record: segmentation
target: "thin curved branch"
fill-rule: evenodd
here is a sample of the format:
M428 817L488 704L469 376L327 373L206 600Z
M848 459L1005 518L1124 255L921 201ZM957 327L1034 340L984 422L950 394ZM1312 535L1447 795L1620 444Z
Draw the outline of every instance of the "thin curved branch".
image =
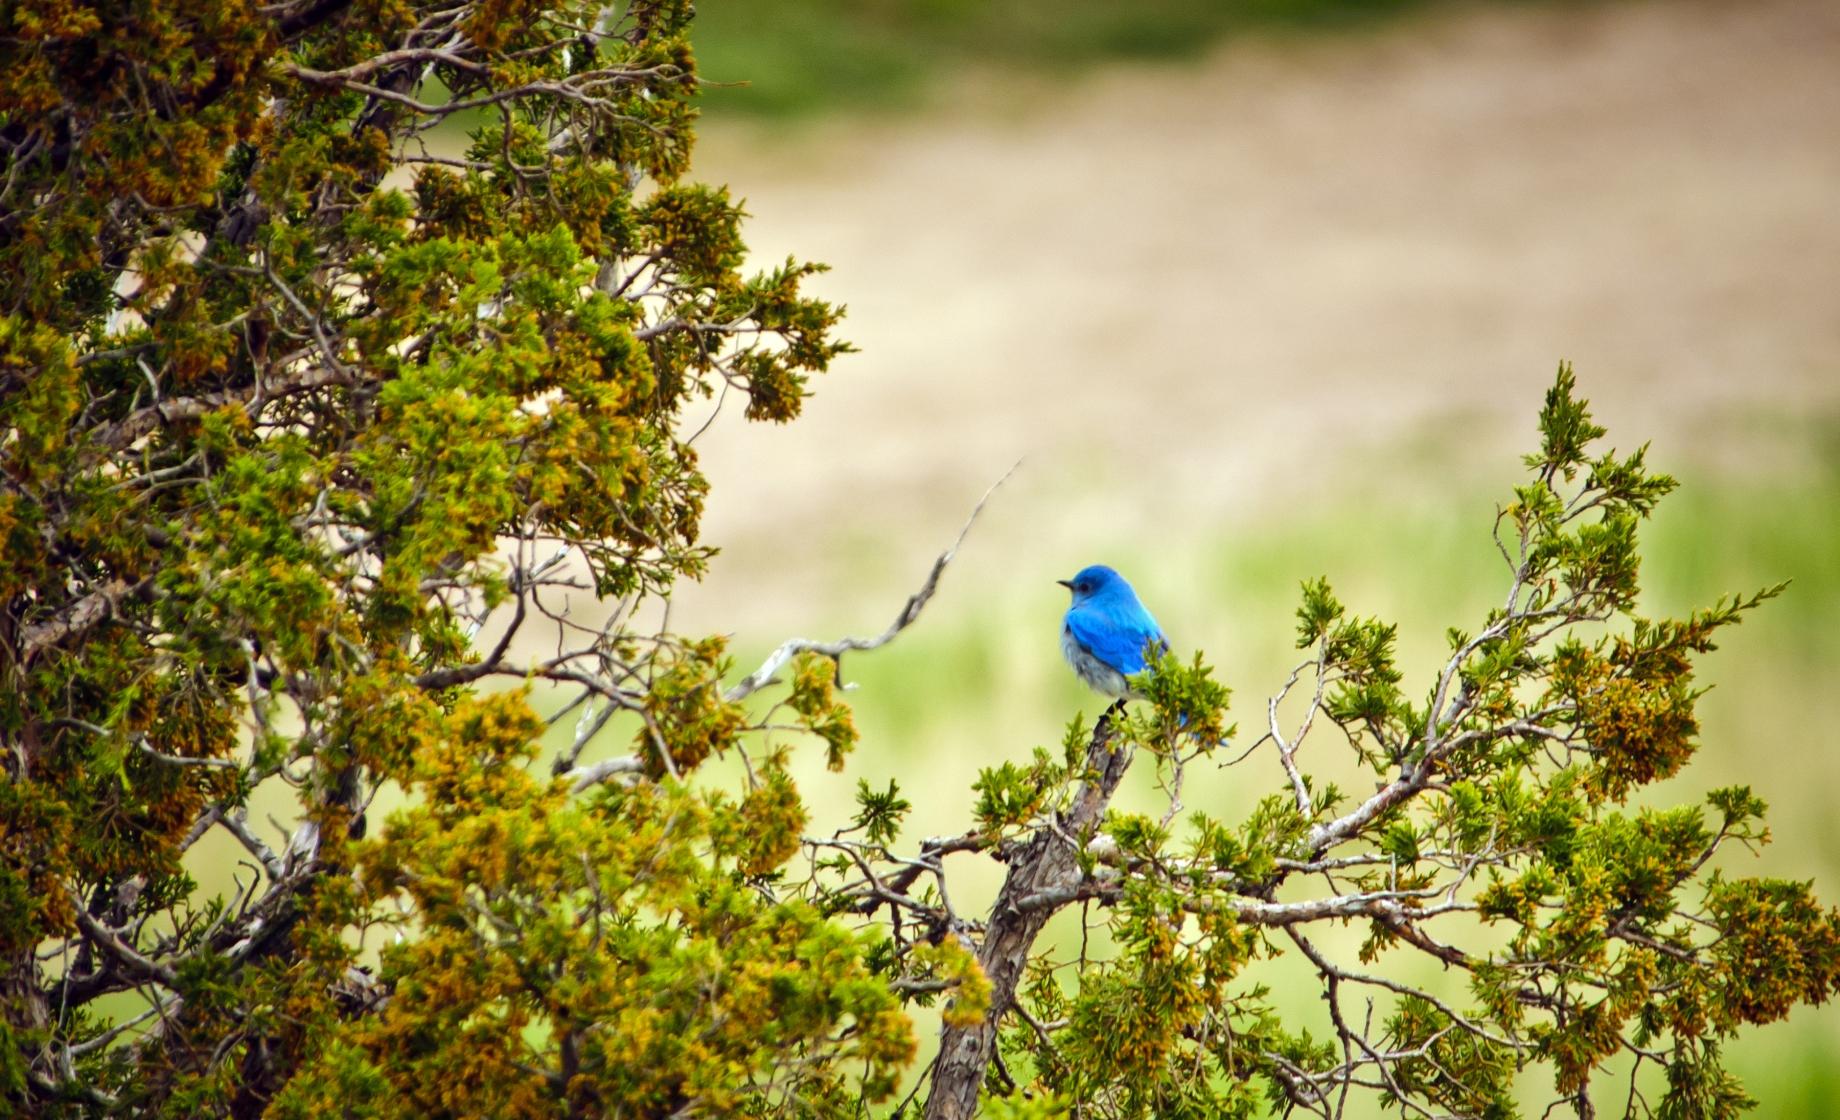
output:
M872 638L845 637L828 643L794 638L782 644L753 672L726 692L723 697L730 702L741 700L773 682L776 673L799 653L812 652L824 655L840 665L842 655L847 652L873 650L888 644L899 634L914 623L935 592L946 568L955 557L976 520L995 491L1009 479L1020 465L1020 459L988 489L975 507L954 541L935 561L920 589L909 598L892 624L880 634Z

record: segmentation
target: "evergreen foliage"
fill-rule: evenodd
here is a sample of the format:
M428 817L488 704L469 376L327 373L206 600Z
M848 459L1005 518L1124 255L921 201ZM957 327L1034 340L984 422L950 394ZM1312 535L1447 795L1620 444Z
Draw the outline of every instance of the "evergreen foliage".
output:
M1694 659L1777 587L1668 621L1638 615L1638 528L1673 484L1635 455L1595 454L1596 428L1564 368L1541 413L1542 447L1498 521L1504 605L1458 630L1434 679L1410 683L1394 662L1394 627L1351 614L1322 579L1303 584L1298 662L1253 742L1229 745L1228 694L1203 661L1166 657L1140 681L1148 700L986 770L964 798L965 832L901 847L909 794L862 784L852 827L816 837L788 768L788 727L841 770L858 738L835 687L841 658L891 641L921 613L952 553L880 638L792 644L737 681L721 640L656 632L638 619L708 558L697 527L706 486L679 422L693 401L732 391L751 420L795 420L810 377L841 352L835 307L801 294L808 263L744 275L739 206L687 177L697 84L683 0L597 5L299 0L257 7L18 0L0 7L0 539L0 1099L32 1116L850 1116L924 1103L930 1116L1247 1116L1292 1109L1329 1116L1377 1100L1409 1114L1515 1115L1517 1071L1545 1066L1554 1096L1590 1116L1592 1078L1619 1055L1657 1068L1658 1116L1731 1116L1749 1100L1718 1062L1724 1040L1831 994L1840 973L1840 919L1805 884L1731 877L1716 854L1764 839L1762 803L1744 788L1670 811L1629 802L1696 752ZM1244 821L1184 809L1185 767L1276 758L1284 779ZM1334 1031L1318 1038L1274 1012L1255 964L1295 952L1321 977ZM989 913L955 910L946 859L980 854L1008 867ZM1132 764L1156 769L1170 798L1161 817L1112 812L1111 797ZM1349 749L1374 781L1351 797L1309 773L1310 752ZM187 853L233 844L242 862L227 894L200 886ZM1358 964L1335 960L1314 938L1334 922L1369 931ZM939 1059L918 1070L914 1005L942 1008ZM1439 961L1465 984L1422 990L1392 965ZM278 789L297 807L288 835L249 812ZM1073 907L1089 937L1049 946L1043 926ZM537 740L566 719L575 734L545 763ZM537 686L564 698L547 721L530 704ZM400 790L402 809L365 812L382 787Z

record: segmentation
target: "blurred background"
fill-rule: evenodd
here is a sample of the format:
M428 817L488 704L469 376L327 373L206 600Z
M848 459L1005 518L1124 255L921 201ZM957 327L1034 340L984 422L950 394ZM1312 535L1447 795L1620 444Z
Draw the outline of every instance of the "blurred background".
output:
M789 636L870 635L887 624L987 488L1014 463L921 622L889 648L845 662L864 744L845 776L828 775L812 750L800 778L825 830L848 821L856 779L898 780L916 806L907 839L965 828L976 769L1056 742L1072 713L1100 711L1058 658L1059 578L1100 560L1127 573L1181 651L1203 650L1230 686L1246 737L1288 671L1298 581L1325 574L1352 609L1398 621L1410 692L1423 688L1450 626L1471 627L1507 586L1488 531L1535 441L1534 416L1559 360L1570 360L1614 447L1640 445L1684 484L1646 530L1645 609L1662 615L1787 578L1796 582L1702 661L1704 745L1689 771L1649 792L1652 803L1692 803L1713 786L1746 782L1771 804L1774 845L1722 857L1727 872L1816 879L1840 903L1840 760L1824 724L1840 687L1840 9L1830 0L1109 1L1105 0L701 0L698 53L709 93L696 173L747 198L755 260L816 259L834 266L815 290L850 307L844 334L861 348L816 383L804 417L788 430L722 419L697 441L713 486L704 536L723 555L673 606L678 630L728 632L743 667ZM1748 1034L1727 1052L1767 1117L1828 1116L1840 1093L1840 1011L1828 1006ZM1187 803L1232 820L1280 781L1274 762L1257 759L1196 787ZM1305 747L1306 769L1345 773L1331 737ZM1285 997L1299 1015L1324 1016L1307 982ZM994 872L963 855L962 871L993 893ZM1620 1115L1625 1086L1606 1083L1600 1105ZM1145 774L1126 798L1155 805Z

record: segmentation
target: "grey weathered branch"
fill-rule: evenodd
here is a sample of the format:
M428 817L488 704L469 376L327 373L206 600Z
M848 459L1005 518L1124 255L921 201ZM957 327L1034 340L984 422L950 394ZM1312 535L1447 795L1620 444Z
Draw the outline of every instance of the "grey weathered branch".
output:
M151 585L149 579L131 583L125 580L115 579L94 590L45 621L25 627L20 633L19 650L21 662L29 662L41 651L74 635L84 632L112 615L122 600L132 597Z
M918 855L911 860L903 861L905 866L885 878L883 885L894 892L906 892L924 873L939 871L939 857L957 852L977 851L988 843L980 832L974 830L957 836L929 838L923 841ZM863 898L856 908L860 912L870 912L880 905L877 896Z
M259 861L272 880L279 881L286 875L286 867L284 861L248 827L247 821L242 810L218 814L218 822L240 842L249 853Z
M258 402L351 382L351 375L338 369L315 365L303 368L247 386L170 400L136 410L120 420L98 426L87 433L87 440L96 449L105 452L118 451L166 425L200 417L229 405L252 407Z
M892 624L880 634L871 638L844 637L827 643L803 639L791 639L780 645L756 670L725 692L725 699L732 702L743 699L771 683L777 674L793 657L804 652L818 653L839 663L843 654L877 649L887 644L915 622L936 591L942 575L963 544L970 530L992 495L1021 466L1019 461L986 491L975 507L954 541L935 561L920 589L910 596Z
M453 51L435 48L411 48L385 52L372 56L357 64L334 71L320 71L296 65L288 65L284 69L292 77L314 84L335 84L362 80L379 71L405 64L429 64L440 63L481 76L488 75L490 71L486 65L463 57Z
M638 773L643 770L643 761L638 755L628 755L606 760L566 771L560 776L571 784L571 792L580 793L603 781L620 774Z
M1312 660L1299 665L1293 670L1285 684L1267 703L1268 729L1266 736L1273 741L1278 752L1281 764L1292 786L1298 812L1303 819L1310 819L1315 812L1307 784L1295 762L1295 752L1306 736L1317 712L1321 709L1325 679L1325 665L1327 653L1327 636L1318 642L1317 656ZM1279 727L1278 708L1296 684L1303 670L1314 665L1315 687L1308 711L1293 740L1287 741Z
M1073 796L1070 805L1010 856L1010 868L992 911L977 959L992 987L988 1012L972 1026L948 1026L944 1031L925 1114L928 1120L967 1120L975 1114L978 1093L995 1051L998 1026L1012 1006L1035 939L1056 908L1045 906L1023 907L1022 900L1078 884L1082 877L1074 841L1086 839L1097 827L1132 758L1130 749L1119 745L1109 715L1096 726L1087 748L1085 767L1089 777Z
M67 889L66 893L77 919L78 925L87 940L99 950L124 968L131 976L154 980L170 988L177 986L177 976L171 967L148 958L121 940L117 933L104 926L90 914L81 897Z
M670 78L677 70L669 64L645 68L607 69L579 73L561 81L539 80L466 98L437 103L424 102L406 93L363 81L346 71L326 72L290 64L283 69L289 76L310 84L343 89L402 106L422 116L443 117L510 101L530 100L544 94L566 99L588 107L611 110L616 104L589 91L613 85L639 83L651 78ZM483 68L447 56L439 59L407 58L410 63L448 62L476 73ZM444 52L399 51L393 53L403 56L436 55Z

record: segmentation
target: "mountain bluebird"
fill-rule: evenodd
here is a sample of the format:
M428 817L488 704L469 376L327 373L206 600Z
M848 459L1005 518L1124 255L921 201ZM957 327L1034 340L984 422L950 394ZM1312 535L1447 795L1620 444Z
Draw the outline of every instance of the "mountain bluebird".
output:
M1056 581L1070 590L1073 602L1064 617L1061 643L1063 655L1086 685L1105 695L1121 699L1141 698L1141 694L1130 688L1126 677L1144 671L1148 659L1160 655L1169 645L1155 620L1145 608L1128 582L1111 568L1095 564L1084 569L1071 579Z

